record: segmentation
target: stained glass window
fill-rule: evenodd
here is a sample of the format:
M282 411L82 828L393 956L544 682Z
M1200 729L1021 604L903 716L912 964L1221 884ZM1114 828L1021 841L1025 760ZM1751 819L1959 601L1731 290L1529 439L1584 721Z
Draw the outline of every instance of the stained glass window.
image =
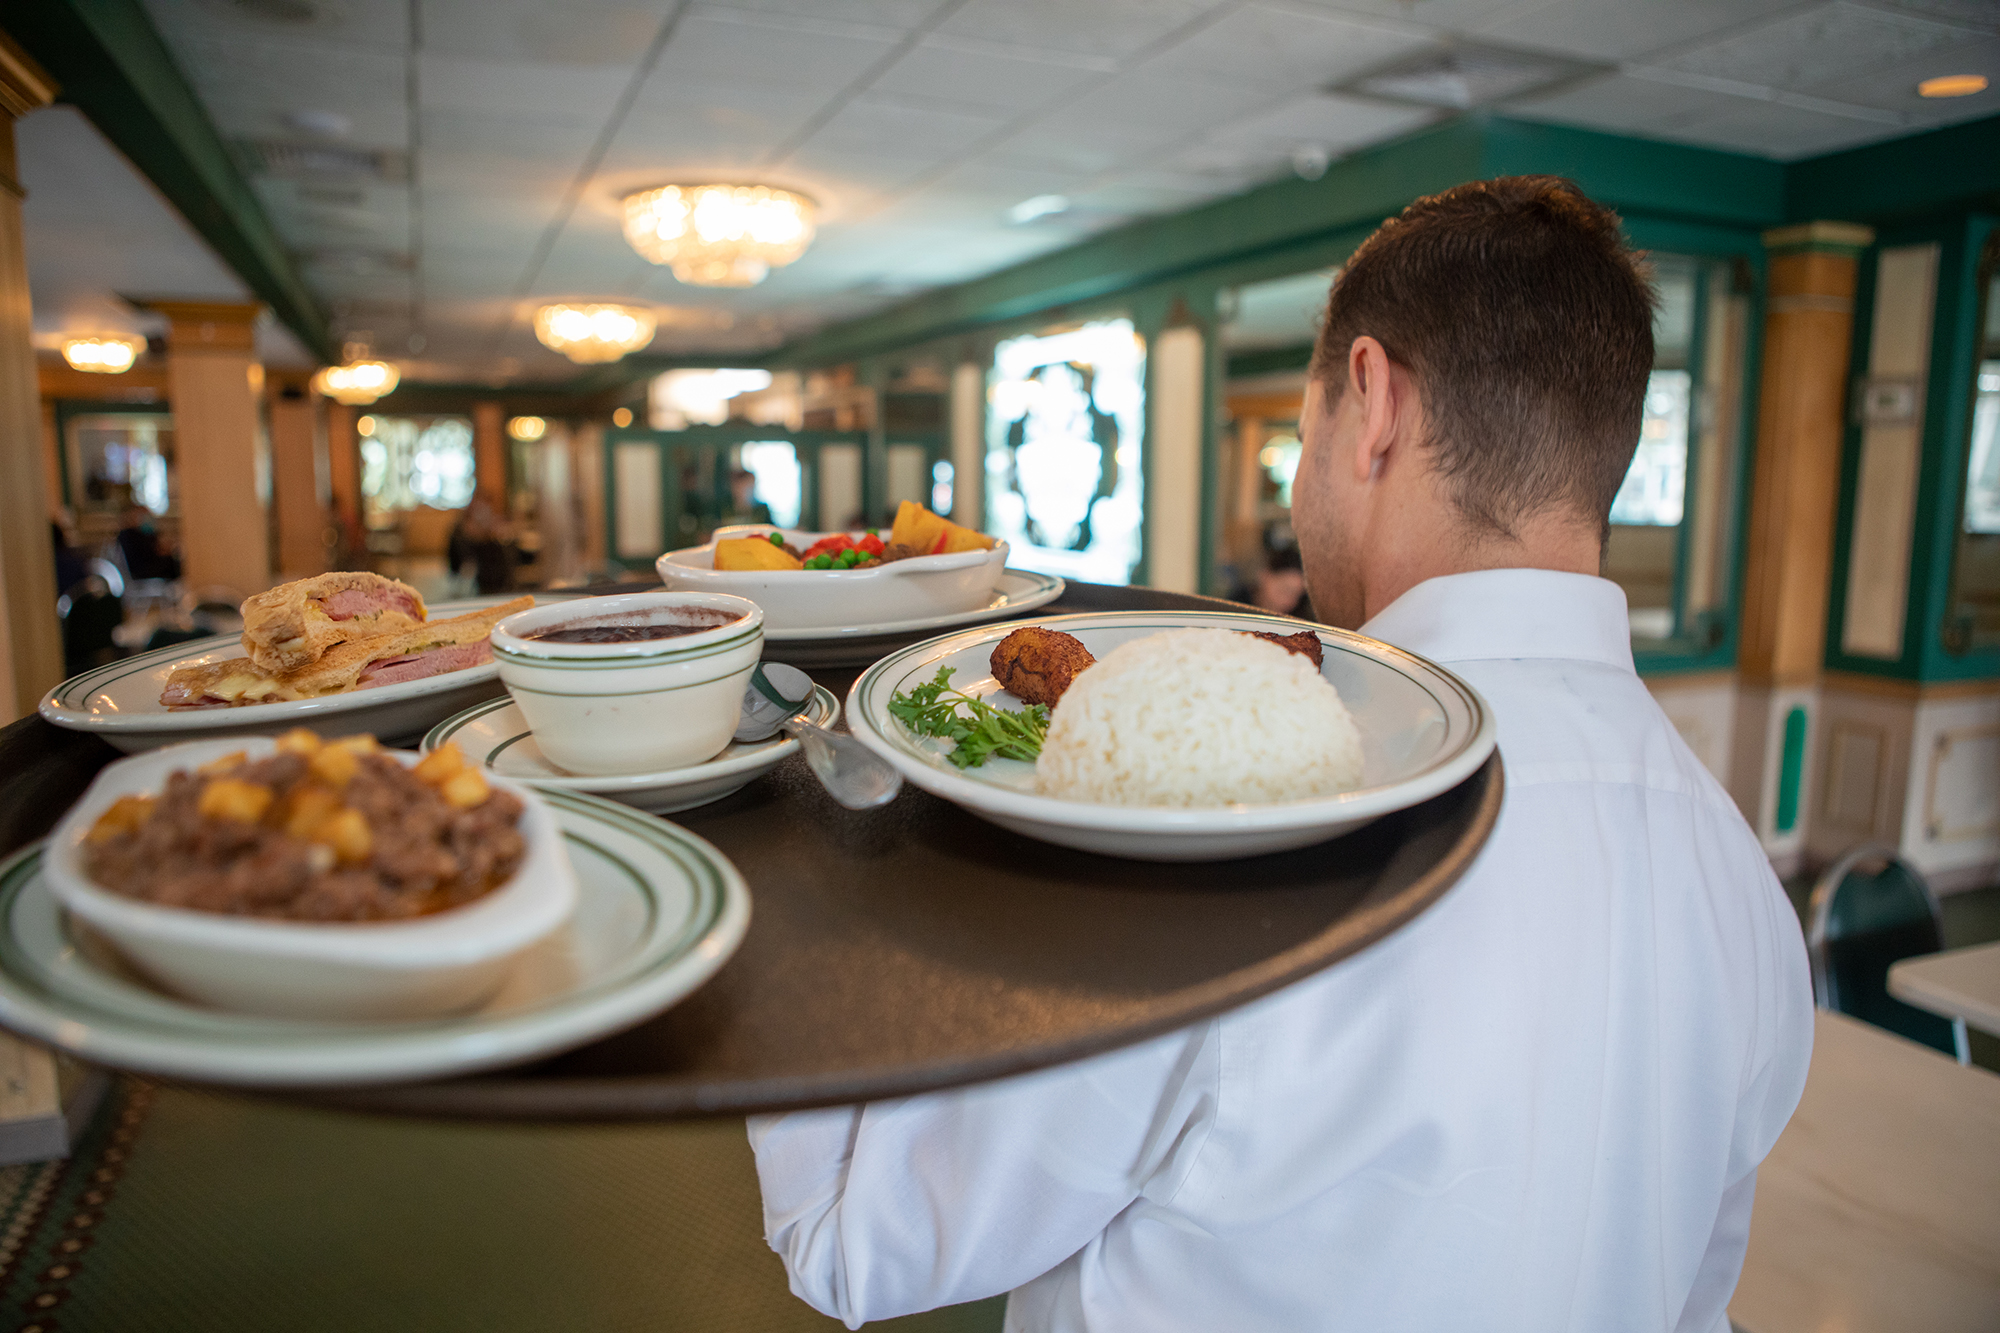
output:
M1129 319L1094 322L1060 332L1014 338L998 345L990 384L987 442L987 530L1011 543L1013 565L1095 582L1126 585L1141 554L1144 349Z

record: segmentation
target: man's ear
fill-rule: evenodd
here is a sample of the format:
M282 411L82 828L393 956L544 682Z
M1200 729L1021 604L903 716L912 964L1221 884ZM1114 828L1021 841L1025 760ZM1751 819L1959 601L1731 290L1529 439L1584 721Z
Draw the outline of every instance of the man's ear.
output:
M1386 350L1374 337L1364 335L1355 339L1349 349L1347 392L1360 419L1352 462L1356 480L1365 481L1377 476L1386 463L1395 436L1399 404Z

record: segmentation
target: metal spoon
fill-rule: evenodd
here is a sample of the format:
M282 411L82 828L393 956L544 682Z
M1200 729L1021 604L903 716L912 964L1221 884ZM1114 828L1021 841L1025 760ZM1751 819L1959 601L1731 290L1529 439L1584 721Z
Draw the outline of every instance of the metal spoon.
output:
M781 730L799 740L810 767L830 795L840 804L851 810L864 810L885 804L897 795L903 783L902 775L849 735L828 731L806 720L803 711L813 694L813 684L806 672L778 663L761 663L753 669L735 739L746 743L765 739Z

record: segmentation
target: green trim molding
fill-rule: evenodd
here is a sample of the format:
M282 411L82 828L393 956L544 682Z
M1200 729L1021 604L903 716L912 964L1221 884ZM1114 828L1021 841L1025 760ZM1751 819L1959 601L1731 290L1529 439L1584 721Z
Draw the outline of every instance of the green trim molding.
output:
M338 359L323 311L298 271L254 192L243 178L208 113L183 76L139 0L5 0L0 5L0 26L61 83L59 100L76 106L164 195L201 236L311 352L330 362Z

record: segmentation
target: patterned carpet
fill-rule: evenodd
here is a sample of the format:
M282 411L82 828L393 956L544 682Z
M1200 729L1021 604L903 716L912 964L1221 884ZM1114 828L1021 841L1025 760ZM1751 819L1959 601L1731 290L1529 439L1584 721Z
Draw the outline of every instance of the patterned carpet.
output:
M375 1119L124 1080L113 1091L69 1162L0 1169L0 1333L348 1333L406 1329L434 1333L578 1330L584 1333L821 1333L841 1327L790 1296L779 1260L763 1245L754 1174L740 1121L660 1126L492 1126ZM996 1300L868 1326L886 1333L998 1333L1003 1302Z

